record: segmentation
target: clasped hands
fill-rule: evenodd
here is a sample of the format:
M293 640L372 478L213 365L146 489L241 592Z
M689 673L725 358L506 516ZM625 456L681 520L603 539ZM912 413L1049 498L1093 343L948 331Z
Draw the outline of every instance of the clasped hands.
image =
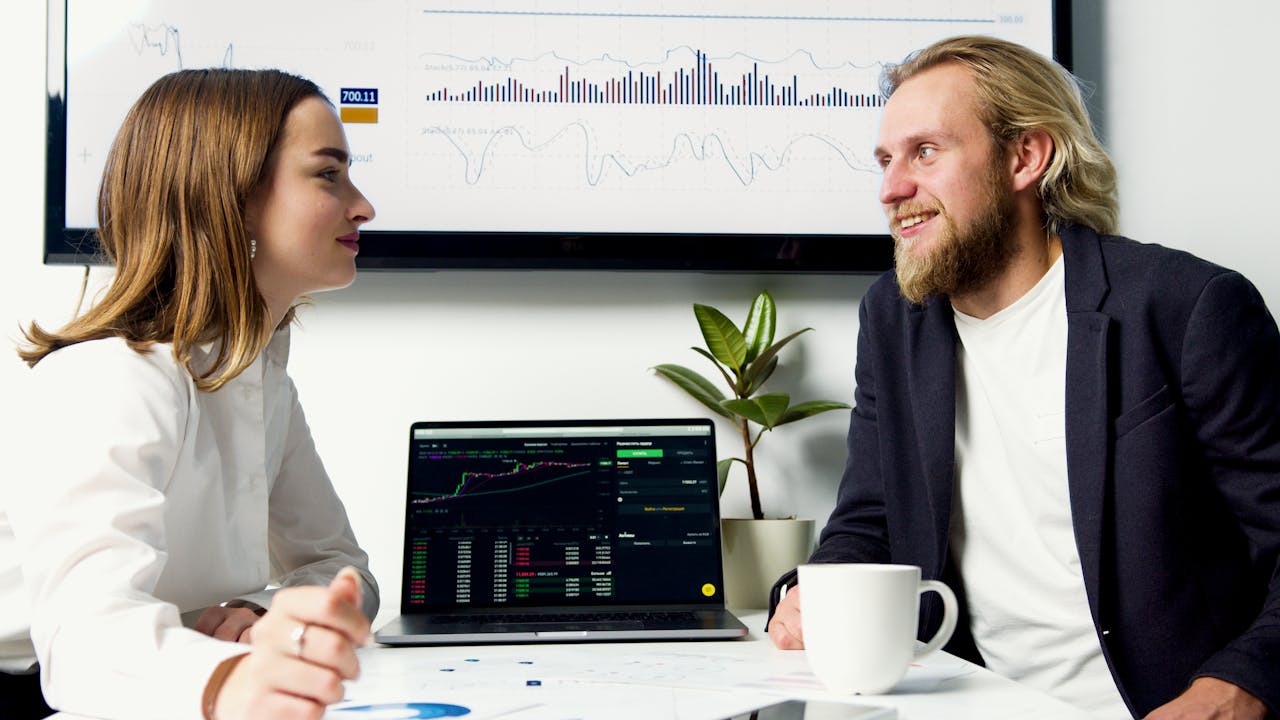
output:
M322 718L326 706L343 699L343 681L357 677L360 669L355 650L366 643L370 634L370 622L361 611L361 586L358 574L350 568L342 569L327 588L318 586L284 588L274 595L271 609L260 617L249 608L210 608L198 620L195 629L218 639L240 641L250 645L250 652L223 662L233 664L217 692L212 715L219 720L246 718Z

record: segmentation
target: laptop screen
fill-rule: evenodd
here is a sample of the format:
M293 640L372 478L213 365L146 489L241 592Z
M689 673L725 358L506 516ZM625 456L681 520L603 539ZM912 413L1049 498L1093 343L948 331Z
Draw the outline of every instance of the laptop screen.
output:
M710 419L673 420L469 422L418 422L411 427L402 601L402 613L464 608L679 604L723 605L714 431Z

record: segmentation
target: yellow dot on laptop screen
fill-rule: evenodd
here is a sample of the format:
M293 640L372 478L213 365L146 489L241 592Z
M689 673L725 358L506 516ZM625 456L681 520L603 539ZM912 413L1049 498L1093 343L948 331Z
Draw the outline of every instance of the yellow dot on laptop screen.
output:
M715 586L711 583L707 583L702 586L702 592L704 596L709 597L713 596L715 594L716 590Z

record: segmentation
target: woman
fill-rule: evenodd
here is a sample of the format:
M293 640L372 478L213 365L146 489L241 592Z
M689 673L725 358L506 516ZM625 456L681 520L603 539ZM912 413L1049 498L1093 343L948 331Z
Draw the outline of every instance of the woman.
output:
M354 278L360 228L375 212L348 176L350 152L337 113L313 83L278 71L196 70L166 75L148 89L129 112L108 157L99 195L99 236L116 276L94 307L54 333L32 324L20 356L33 366L23 451L41 460L41 477L0 479L0 607L30 610L0 617L0 681L11 687L38 663L45 697L56 709L108 718L318 717L343 695L341 681L358 673L354 649L366 641L378 601L375 583L313 444L285 366L294 305L305 293L347 286Z

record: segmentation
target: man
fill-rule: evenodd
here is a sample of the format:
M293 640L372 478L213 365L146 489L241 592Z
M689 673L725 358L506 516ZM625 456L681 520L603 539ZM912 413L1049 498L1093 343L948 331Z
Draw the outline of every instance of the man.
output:
M896 270L873 284L862 301L849 456L836 503L812 562L904 562L948 583L962 599L961 626L947 649L1104 717L1191 718L1260 718L1280 710L1280 337L1259 294L1242 276L1183 253L1110 235L1117 216L1114 169L1092 132L1077 85L1066 71L1026 48L990 38L966 37L940 42L885 73L886 104L876 154L884 173L880 197L895 240ZM783 598L767 626L776 646L803 648L798 585ZM925 596L920 632L931 635L941 618L940 604Z

